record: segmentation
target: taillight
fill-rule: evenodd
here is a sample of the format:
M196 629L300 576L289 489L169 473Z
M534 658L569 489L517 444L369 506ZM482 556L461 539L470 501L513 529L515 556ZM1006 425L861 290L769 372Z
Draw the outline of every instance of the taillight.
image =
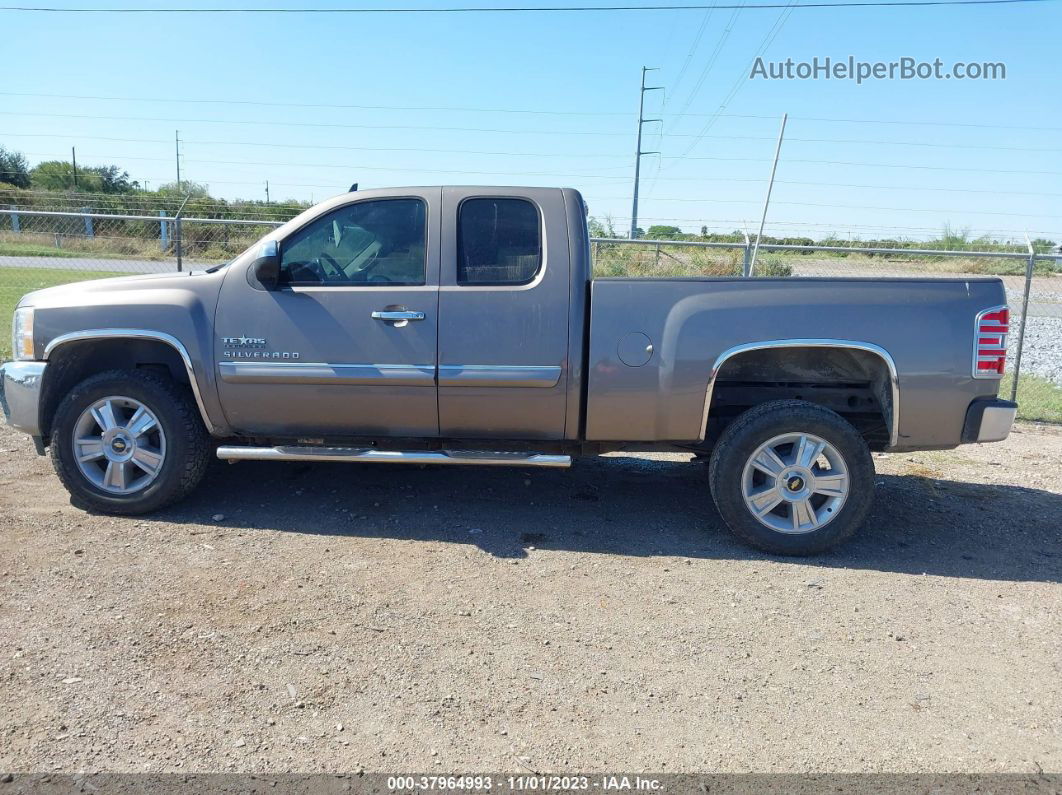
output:
M1000 378L1004 372L1006 360L1006 339L1009 328L1009 310L1005 305L984 310L976 316L975 331L976 335L973 364L973 378Z

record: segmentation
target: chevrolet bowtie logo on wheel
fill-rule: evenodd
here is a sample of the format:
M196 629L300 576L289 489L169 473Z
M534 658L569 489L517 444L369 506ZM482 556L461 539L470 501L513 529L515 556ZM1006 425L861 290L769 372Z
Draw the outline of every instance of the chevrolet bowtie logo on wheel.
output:
M239 337L223 337L223 344L227 347L234 347L247 348L264 347L267 339L251 337L241 336Z

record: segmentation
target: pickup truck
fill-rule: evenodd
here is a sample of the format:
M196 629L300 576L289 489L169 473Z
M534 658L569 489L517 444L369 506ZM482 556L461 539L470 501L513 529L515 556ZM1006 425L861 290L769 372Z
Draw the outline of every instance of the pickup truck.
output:
M999 279L721 278L593 278L584 200L571 188L424 187L350 192L317 205L272 232L229 263L201 271L115 278L44 289L24 296L13 318L14 361L2 365L3 405L9 424L31 436L40 455L48 448L58 476L79 506L120 515L154 511L185 496L198 484L212 456L228 461L255 460L568 467L574 457L616 451L681 451L708 462L707 484L724 521L744 541L776 554L817 554L851 535L867 517L874 490L873 451L911 451L1003 440L1010 431L1017 405L996 397L1004 366L1009 314Z

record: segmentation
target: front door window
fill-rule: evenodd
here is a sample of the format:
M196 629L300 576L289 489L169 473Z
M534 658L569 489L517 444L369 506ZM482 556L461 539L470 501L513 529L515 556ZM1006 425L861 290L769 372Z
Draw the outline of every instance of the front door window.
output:
M424 285L426 269L426 208L423 200L414 197L356 202L322 216L284 240L281 249L281 284L294 285L350 286Z

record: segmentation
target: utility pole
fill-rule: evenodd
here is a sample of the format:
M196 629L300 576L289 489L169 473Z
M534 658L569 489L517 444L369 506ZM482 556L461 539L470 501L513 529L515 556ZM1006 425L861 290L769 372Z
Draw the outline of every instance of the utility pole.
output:
M266 205L270 204L270 199L269 182L267 179L265 182L265 197Z
M176 164L177 188L179 194L181 190L180 155L180 148L179 131L175 131L175 142Z
M78 187L77 167L76 162L76 148L72 146L72 158L73 180L73 187L76 191Z
M645 84L646 72L659 69L642 66L640 90L634 179L630 236L633 241L637 236L638 198L640 175L640 160L643 155L652 154L659 154L659 152L642 152L642 132L644 123L658 122L662 119L644 119L644 96L647 91L662 90L664 87L647 87Z
M787 113L783 113L781 124L769 181L762 215L758 233L752 252L750 264L748 270L748 276L753 276L758 249L763 233L767 213L776 173L780 152L785 130L787 118Z

